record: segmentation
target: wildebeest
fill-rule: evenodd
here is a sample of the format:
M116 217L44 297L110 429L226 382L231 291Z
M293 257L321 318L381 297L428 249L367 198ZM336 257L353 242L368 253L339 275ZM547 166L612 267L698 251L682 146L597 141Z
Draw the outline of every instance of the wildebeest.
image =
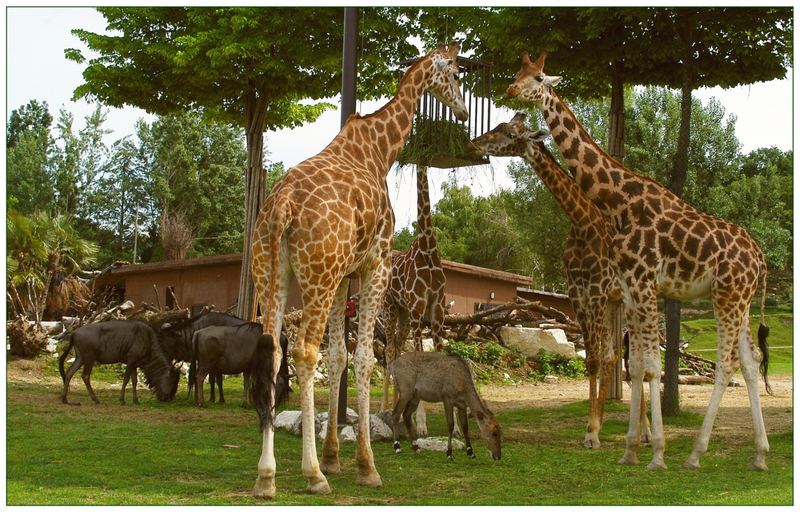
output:
M416 431L412 422L412 415L421 400L428 402L443 402L448 425L448 440L447 457L452 460L452 441L454 426L453 407L458 409L459 421L466 445L467 456L475 458L468 433L467 406L474 414L482 436L494 460L499 460L501 456L501 431L494 415L483 402L478 394L475 386L472 372L466 361L459 357L439 352L424 352L414 351L402 355L391 363L390 370L399 396L393 411L394 450L400 453L399 430L401 414L414 451L418 450L416 442Z
M232 315L213 311L203 313L187 319L164 324L158 333L167 354L173 361L192 362L193 358L192 337L196 331L211 326L237 326L247 323L247 321ZM211 401L215 401L215 382L219 389L220 403L224 403L223 382L221 373L212 372L209 376L209 381L211 389L210 396ZM193 367L190 367L188 378L188 391L190 397L195 381L195 377L193 373ZM247 393L245 398L243 406L247 407Z
M69 342L63 353L59 358L59 371L63 380L62 402L68 403L67 398L70 380L80 367L83 366L82 378L91 398L96 403L100 403L91 386L90 377L94 364L126 363L126 369L123 379L120 402L125 403L125 389L129 380L132 380L134 403L139 403L137 393L137 367L143 370L147 386L154 391L159 401L170 401L174 396L178 388L179 373L165 354L155 332L146 323L128 320L113 320L82 326L69 336ZM77 356L69 369L64 372L64 362L73 345Z
M267 367L271 368L273 352L272 337L263 334L263 326L257 323L247 322L237 326L212 326L196 331L192 338L193 354L192 364L195 381L195 400L197 405L204 406L202 382L209 373L228 374L244 373L245 404L249 394L251 373L255 371L270 372L272 370L262 369L261 363L268 361ZM287 352L288 340L282 333L281 338L282 359L277 377L276 404L280 405L289 393Z

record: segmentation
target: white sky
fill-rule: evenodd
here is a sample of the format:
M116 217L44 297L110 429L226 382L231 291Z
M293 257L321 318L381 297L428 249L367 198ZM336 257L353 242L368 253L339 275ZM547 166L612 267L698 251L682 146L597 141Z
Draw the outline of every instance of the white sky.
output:
M69 31L75 27L101 33L105 28L104 18L92 8L78 7L6 8L6 120L10 111L33 99L46 100L55 119L62 105L75 116L77 128L81 126L83 118L94 109L85 100L71 101L73 90L82 83L82 65L66 60L64 56L64 48L86 48ZM791 149L793 140L793 90L792 69L787 78L724 90L720 88L701 88L693 93L705 103L714 96L726 107L726 113L737 115L736 134L745 153L757 148L774 145L784 150ZM327 112L314 123L290 130L266 133L265 148L271 161L283 161L287 168L319 152L338 133L340 113L336 110ZM389 189L397 220L397 229L411 225L416 215L415 177L411 168L392 170L389 175ZM511 182L505 171L508 159L493 159L493 165L460 172L460 181L470 186L476 195L487 195L502 187L511 187ZM138 118L154 119L143 110L131 108L109 110L106 125L112 132L107 139L109 143L133 132L134 123ZM441 185L451 173L460 171L430 169L431 200L435 204L441 197ZM511 117L511 112L504 109L492 109L492 126ZM383 102L366 102L357 104L357 110L364 115L380 107Z

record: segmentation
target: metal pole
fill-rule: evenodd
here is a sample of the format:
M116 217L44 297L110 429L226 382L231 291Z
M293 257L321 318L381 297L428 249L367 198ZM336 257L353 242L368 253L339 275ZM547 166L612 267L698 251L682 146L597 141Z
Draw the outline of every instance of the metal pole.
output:
M340 127L344 125L349 116L355 112L356 102L356 74L358 22L358 9L353 7L344 7L344 16L343 56L342 75L342 102L340 122ZM338 401L338 413L337 420L340 424L346 421L347 393L347 366L345 365L341 378ZM344 334L346 347L349 336L350 323L349 318L345 317L345 325ZM352 280L348 285L348 300L352 293ZM345 353L346 361L348 356L346 349Z

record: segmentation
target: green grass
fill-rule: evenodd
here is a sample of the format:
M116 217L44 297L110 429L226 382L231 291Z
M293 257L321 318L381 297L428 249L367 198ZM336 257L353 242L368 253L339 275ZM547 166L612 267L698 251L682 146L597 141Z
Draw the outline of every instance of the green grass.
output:
M450 463L441 452L411 453L406 441L401 455L394 454L390 442L373 442L376 463L385 487L373 490L354 485L356 470L353 442L342 444L343 473L329 477L333 494L313 497L305 492L306 483L300 471L301 440L281 430L276 433L278 504L509 505L676 505L699 504L734 505L792 505L793 432L770 432L769 472L754 472L746 469L755 454L751 437L716 431L699 472L680 469L703 418L691 413L667 419L667 472L650 472L644 467L651 455L648 445L640 448L640 467L616 465L623 452L628 410L623 403L609 403L601 450L589 451L581 447L587 403L580 400L561 407L513 409L497 413L504 434L503 459L493 463L480 440L475 440L477 458L471 461L460 451ZM8 505L39 504L56 505L261 504L250 496L261 446L254 412L240 409L242 393L239 379L226 380L226 405L213 404L201 411L188 403L183 386L173 403L160 403L143 391L141 406L117 405L117 389L95 386L102 403L93 406L79 380L73 382L71 398L82 406L63 406L58 400L59 385L9 382L7 400L7 501ZM431 433L446 432L442 413L428 415ZM478 429L471 419L471 431L474 439Z
M768 338L770 361L770 374L783 375L792 373L793 345L793 313L790 306L766 308L766 322L770 329L770 333ZM717 359L715 350L717 345L716 324L713 314L709 313L690 320L681 321L681 336L689 341L688 350L711 360ZM753 338L757 343L757 333L760 315L758 308L752 308L750 314L750 327Z

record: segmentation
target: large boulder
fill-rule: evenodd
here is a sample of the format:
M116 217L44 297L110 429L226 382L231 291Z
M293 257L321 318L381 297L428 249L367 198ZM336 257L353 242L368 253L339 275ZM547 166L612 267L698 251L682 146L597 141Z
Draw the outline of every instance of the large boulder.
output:
M370 415L370 441L388 440L393 439L393 433L391 427L385 423L383 419L376 414ZM354 433L358 434L358 422L353 425Z
M500 336L504 344L509 347L516 349L528 357L535 357L540 350L568 357L575 357L576 355L574 343L568 341L564 331L560 329L547 329L520 327L503 326L500 330Z

